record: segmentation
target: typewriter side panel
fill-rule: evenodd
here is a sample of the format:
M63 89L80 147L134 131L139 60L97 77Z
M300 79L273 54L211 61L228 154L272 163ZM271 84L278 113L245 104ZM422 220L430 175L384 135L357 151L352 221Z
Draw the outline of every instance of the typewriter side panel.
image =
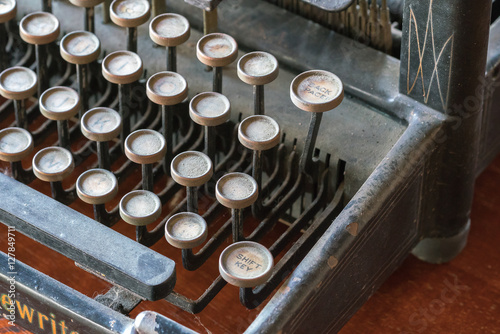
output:
M398 266L420 239L423 227L422 216L422 204L426 199L424 183L426 179L429 153L435 148L436 133L440 130L442 120L421 115L414 120L400 140L331 225L305 259L297 268L245 333L298 333L312 330L320 333L337 332Z

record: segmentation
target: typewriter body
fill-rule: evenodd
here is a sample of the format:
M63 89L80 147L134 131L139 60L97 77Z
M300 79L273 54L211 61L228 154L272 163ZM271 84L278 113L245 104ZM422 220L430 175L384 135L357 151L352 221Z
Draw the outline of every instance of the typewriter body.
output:
M196 46L210 17L218 17L218 31L231 35L238 42L239 58L250 51L265 51L275 56L280 66L278 78L265 86L265 112L279 123L282 133L279 145L263 154L263 217L243 209L246 240L258 241L273 251L274 265L268 280L257 286L236 289L219 277L219 254L231 244L231 214L202 186L198 191L200 213L209 224L207 244L216 246L197 246L194 253L213 248L211 256L195 271L184 270L180 250L169 245L162 234L166 219L175 213L186 211L186 191L163 173L161 163L153 166L154 191L162 198L162 213L141 241L140 233L120 219L106 226L93 219L92 206L74 198L65 204L49 197L60 190L33 178L26 184L13 179L13 166L3 162L0 177L1 264L0 281L3 314L8 315L10 285L15 279L15 323L36 333L182 333L201 332L224 333L336 333L410 253L425 261L440 263L452 260L465 247L470 224L469 215L475 178L500 151L498 75L500 60L500 26L493 1L414 0L381 2L347 1L168 0L151 3L151 19L137 28L137 51L145 71L129 92L132 130L146 128L161 130L160 111L146 96L146 80L165 68L165 48L153 44L148 33L149 22L158 14L169 12L182 14L191 24L191 37L176 49L177 69L189 85L188 97L173 110L174 138L173 156L184 151L203 151L203 129L189 118L189 101L198 93L211 91L213 74L196 57ZM62 60L59 51L62 36L84 28L84 9L62 0L40 2L17 0L17 16L3 25L8 35L3 69L17 65L35 69L35 48L18 37L21 18L48 5L60 23L60 36L46 47L48 86L78 87L75 66ZM231 102L231 119L216 128L217 161L211 183L229 172L252 172L252 153L238 142L238 123L253 114L252 88L237 76L237 61L224 67L222 92ZM311 114L296 107L290 98L290 83L302 72L321 69L335 74L343 81L345 97L339 107L324 113L307 171L298 167ZM95 33L102 45L98 60L89 65L88 107L107 107L119 110L124 93L100 75L104 56L127 48L127 30L107 20L109 1L95 7ZM70 120L69 135L76 168L61 184L70 192L80 174L97 165L95 144L82 136L77 115ZM58 145L56 125L40 116L37 96L26 100L28 127L34 138L34 151L21 165L27 170L35 153L45 147ZM108 210L116 214L120 197L142 186L140 165L130 163L118 179L119 196L105 204ZM114 140L109 150L113 171L118 175L128 159L121 151L122 142ZM13 101L2 99L0 118L2 128L16 126ZM40 268L29 252L54 255L47 268ZM76 274L66 277L58 268L75 266ZM203 313L209 309L221 319L211 319ZM10 232L17 237L8 251ZM16 262L12 268L10 259L15 247Z

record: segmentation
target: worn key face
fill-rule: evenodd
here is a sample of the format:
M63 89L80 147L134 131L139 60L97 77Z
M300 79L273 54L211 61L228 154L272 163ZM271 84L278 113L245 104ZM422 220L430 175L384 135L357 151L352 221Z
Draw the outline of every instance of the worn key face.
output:
M34 174L40 179L49 182L61 181L73 171L74 167L74 163L72 155L68 150L60 147L48 147L41 150L34 156L32 165Z
M137 226L143 226L154 222L161 214L161 202L157 195L151 192L143 190L136 190L125 195L121 200L119 206L121 218L128 223Z
M71 3L76 6L89 8L90 7L94 7L98 5L104 1L105 0L70 0Z
M81 130L84 135L91 140L98 141L110 141L118 136L122 128L122 123L120 114L111 108L99 107L88 110L82 117L81 122Z
M212 163L207 155L203 153L195 151L189 151L178 154L172 161L171 166L172 179L183 186L194 187L200 186L209 181L213 174L213 170Z
M30 97L36 92L37 88L37 78L36 73L29 69L24 67L12 67L3 71L0 75L0 94L8 99L18 100L22 100Z
M174 247L182 249L192 249L202 244L206 240L208 232L206 222L200 215L189 212L184 212L173 215L168 221L165 226L165 236L167 241Z
M53 14L45 12L38 12L27 15L20 21L20 34L23 40L28 43L41 45L50 43L56 40L59 35L60 27L58 19Z
M292 82L290 90L290 95L293 103L298 107L303 110L311 112L323 112L334 109L342 102L344 95L344 90L342 82L337 76L329 72L321 70L313 70L311 71L303 72L295 78Z
M251 85L264 85L273 81L277 78L279 71L278 63L275 57L266 52L257 51L246 54L239 59L237 73L239 78L244 82Z
M17 8L16 1L14 0L0 0L0 23L4 23L9 21L14 18L15 18L17 12Z
M214 92L205 92L197 95L191 100L189 108L190 110L190 116L192 120L198 124L206 126L215 126L225 123L230 117L231 113L230 102L224 95Z
M225 206L234 209L241 209L249 206L253 204L257 198L258 194L258 187L256 182L250 175L243 173L229 173L219 179L216 185L216 196L218 201Z
M150 77L146 85L148 98L155 103L162 105L175 105L183 101L187 97L188 87L186 80L179 74L174 72L165 71L157 73Z
M84 31L76 31L65 35L60 44L60 52L63 59L72 64L87 64L93 62L98 58L100 51L100 42L96 35L90 32Z
M86 171L80 175L76 183L77 194L81 200L89 204L104 204L114 198L118 191L117 179L112 172L102 169L92 169Z
M222 67L230 64L237 58L238 46L235 40L229 35L221 33L213 33L204 36L200 39L197 45L197 57L205 65L216 67Z
M249 288L265 283L271 275L274 262L272 254L263 246L255 242L245 241L241 241L233 244L229 246L221 253L219 261L219 270L222 277L229 283L236 286Z
M80 109L80 102L78 93L71 88L67 87L56 86L45 91L40 98L40 112L46 117L53 120L67 120L76 115Z
M166 144L165 139L162 134L161 134L156 131L148 129L141 129L130 134L125 141L125 153L128 158L134 162L140 164L149 164L158 162L162 160L166 152Z
M177 46L187 41L190 36L190 24L186 18L178 14L171 13L167 13L156 16L151 22L149 31L151 40L159 45L169 47Z
M135 53L128 51L117 51L108 55L102 62L103 76L109 81L116 84L127 84L139 80L143 71L143 66L141 58Z
M144 23L149 19L150 11L150 6L147 0L114 0L110 7L110 12L112 21L116 24L123 27L136 27Z
M13 162L21 161L32 152L34 146L32 137L30 133L26 130L21 128L12 127L0 130L0 160L4 161Z
M241 143L246 147L253 150L257 150L261 151L270 149L278 144L280 139L280 129L279 125L275 120L268 116L262 115L255 115L247 118L240 123L238 130L238 137Z

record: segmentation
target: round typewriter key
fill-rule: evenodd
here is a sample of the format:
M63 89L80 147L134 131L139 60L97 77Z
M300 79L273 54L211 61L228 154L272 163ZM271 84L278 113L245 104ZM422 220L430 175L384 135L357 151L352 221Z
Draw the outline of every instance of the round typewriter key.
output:
M261 115L265 114L264 99L264 85L270 83L276 79L278 75L279 69L278 63L275 57L268 53L258 51L249 53L240 58L237 71L238 77L244 82L253 86L254 106L254 115Z
M214 92L206 92L196 95L191 101L189 107L190 118L197 124L204 126L205 136L205 152L214 164L215 166L215 129L214 127L222 124L229 120L231 113L231 108L229 100L222 94Z
M137 52L137 27L147 22L150 16L150 6L148 0L115 0L111 3L110 10L110 15L111 19L116 25L127 28L128 40L127 45L127 49L133 52Z
M100 42L96 35L87 31L75 31L64 36L60 44L60 53L63 59L72 64L76 64L76 69L78 85L78 91L80 95L80 99L82 104L82 112L88 110L89 104L87 92L88 74L88 67L86 65L95 61L98 57L100 53ZM81 119L82 114L81 112L80 117Z
M25 67L11 67L0 73L0 95L8 99L11 99L15 101L14 106L15 106L16 126L27 129L28 125L26 117L26 112L24 102L24 100L32 96L37 91L37 76L33 71Z
M193 151L189 151L178 154L172 161L171 166L171 175L175 182L186 187L187 201L187 211L197 213L198 209L197 187L204 185L212 177L213 173L212 161L204 153Z
M107 170L101 169L90 169L81 174L77 180L76 185L77 194L80 199L86 203L94 205L105 204L114 198L118 191L118 185L117 180L113 173Z
M219 271L223 279L230 284L243 288L251 288L265 283L271 275L274 264L273 256L267 248L258 243L249 241L243 241L234 243L227 247L221 254L219 260Z
M280 138L280 128L278 123L270 117L265 115L255 115L247 118L241 122L238 128L238 138L241 144L249 149L253 150L253 164L252 175L258 185L258 189L261 189L262 177L262 151L270 149L278 145ZM259 215L261 204L261 200L259 197L252 207L254 216Z
M217 200L224 206L231 208L232 212L233 234L233 241L235 242L243 240L243 225L241 209L251 206L258 198L258 186L255 180L249 175L242 173L228 173L219 179L215 187Z
M34 145L33 140L31 134L27 130L20 128L15 127L11 127L0 130L0 160L10 162L16 162L20 161L29 155L33 150Z
M159 218L162 209L161 202L158 196L150 191L142 190L138 190L127 193L121 200L119 205L120 215L123 220L131 225L140 226L149 225Z
M26 43L37 45L42 45L50 43L56 40L59 35L60 27L57 17L50 13L44 12L37 12L26 15L20 22L20 36Z
M39 102L40 111L46 118L57 121L59 144L59 146L64 147L69 149L70 144L70 140L67 120L68 120L77 114L81 110L79 96L72 88L66 87L56 86L45 91L41 96Z
M174 215L169 218L165 226L165 237L169 244L180 249L191 249L201 245L207 239L208 231L206 221L198 214L190 212L183 212Z
M72 155L68 150L61 147L48 147L41 150L34 156L32 166L33 164L33 171L36 177L47 182L52 182L61 181L69 175L70 175L74 168L74 163Z
M165 173L169 173L170 162L173 154L173 120L174 106L182 101L187 97L188 91L188 86L186 81L179 73L164 71L155 74L148 79L146 86L146 92L149 99L155 103L161 105L162 111L162 130L167 144L164 162L164 169Z
M8 36L7 25L3 23L6 23L16 17L17 11L17 5L15 0L2 0L0 3L0 68L3 69L9 67L9 62L10 62L8 53L6 49L9 38Z
M53 14L45 12L38 12L29 14L22 19L20 23L20 36L27 43L35 45L37 69L38 81L39 81L38 90L38 97L49 87L49 79L46 72L46 48L39 46L54 42L60 34L60 27L58 19Z
M212 66L214 71L213 82L213 91L215 92L222 93L222 67L230 64L237 58L238 50L238 46L235 40L229 35L221 33L212 33L202 37L197 44L197 58L204 64L208 66Z
M161 134L156 131L148 129L141 129L130 134L125 141L125 154L131 161L142 165L142 177L143 189L151 191L153 190L153 176L152 165L157 162L160 162L164 157L166 150L165 138Z
M141 58L135 53L128 51L116 51L105 57L102 63L102 73L106 80L119 85L119 111L122 118L123 127L120 138L123 144L123 142L130 132L131 127L129 115L130 115L131 96L130 89L132 83L140 79L143 72L143 66Z
M17 5L15 0L2 0L0 3L0 23L3 23L7 22L16 17L17 9Z
M97 142L97 152L99 164L99 167L103 169L110 170L109 150L109 146L108 142L112 140L118 136L122 127L121 117L115 110L103 107L97 107L99 108L94 108L86 112L81 119L81 130L84 136L89 139Z
M184 17L178 14L171 13L167 13L156 16L151 22L149 28L149 34L152 41L159 45L166 47L167 53L167 71L177 72L176 55L176 47L182 44L188 40L190 36L190 25L188 20Z
M104 58L102 65L103 75L107 81L117 84L129 84L138 80L139 80L143 72L143 66L141 58L135 53L128 51L115 51Z
M311 160L323 112L334 109L342 102L344 95L344 90L342 81L335 75L329 72L321 70L311 70L300 74L292 81L290 89L290 94L292 102L299 108L312 113L309 130L305 142L303 152L300 159L299 166L301 172L304 172Z
M76 6L85 8L84 25L84 30L94 33L95 31L95 6L96 6L103 2L105 0L70 0L71 3Z
M22 167L21 160L28 156L33 150L34 145L32 136L27 130L15 127L11 127L0 130L0 160L10 162L12 174L13 178L24 183L29 183L33 178L31 173L27 173Z

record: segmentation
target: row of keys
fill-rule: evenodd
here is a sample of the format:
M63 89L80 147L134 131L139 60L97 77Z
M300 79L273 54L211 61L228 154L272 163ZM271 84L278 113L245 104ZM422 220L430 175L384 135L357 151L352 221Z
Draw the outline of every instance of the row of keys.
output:
M197 188L204 184L212 177L215 158L214 127L227 121L230 116L230 102L222 93L222 68L236 60L238 49L236 41L226 34L216 33L204 36L197 44L197 58L206 65L214 68L213 91L199 94L191 100L189 109L192 120L205 127L205 153L190 151L172 157L172 111L171 107L183 101L187 96L187 81L176 72L175 47L186 41L189 36L189 22L176 14L164 14L155 18L150 24L150 36L157 44L167 47L167 71L158 73L150 77L146 85L148 99L162 106L163 135L154 130L143 129L130 133L130 123L120 98L120 113L108 108L95 108L89 110L85 84L85 65L96 60L100 52L99 39L90 32L74 32L65 36L61 42L61 54L65 60L76 65L79 84L79 94L67 87L56 87L39 92L41 112L48 118L58 121L60 147L49 147L38 152L33 159L33 172L38 178L50 182L53 189L63 189L59 182L70 174L74 166L72 153L63 147L70 147L66 121L82 110L87 112L79 117L83 135L97 143L100 169L93 169L81 174L76 183L77 194L84 201L95 206L94 212L102 212L104 204L116 196L118 187L115 175L110 171L107 143L120 133L126 157L142 166L143 189L126 194L120 202L119 211L123 220L137 226L144 226L154 222L161 214L161 201L153 192L152 165L163 161L164 167L169 166L172 178L178 183L186 187L188 212L172 216L165 226L165 238L174 246L183 249L183 259L190 259L191 249L204 243L207 236L206 222L198 214ZM242 173L229 173L220 178L215 187L217 201L232 210L233 244L222 253L219 267L222 277L232 284L245 288L264 283L270 275L273 263L272 255L261 245L244 241L242 209L254 205L253 213L257 216L261 202L259 195L262 179L262 151L275 147L280 142L280 129L277 122L265 114L263 86L275 80L278 75L278 61L266 52L253 52L245 55L238 61L238 76L244 82L254 87L254 116L248 117L239 124L238 137L241 144L254 151L252 176ZM301 171L305 172L312 155L322 113L338 106L343 98L343 83L333 74L323 71L308 71L296 77L291 85L290 96L296 106L311 113L311 123L300 164ZM129 50L110 53L102 62L102 74L110 82L119 85L120 96L126 97L125 86L135 82L143 75L142 61L136 52L136 31L130 30L146 22L149 17L121 17L112 15L113 22L129 29ZM13 68L0 73L0 92L8 98L21 101L33 95L36 89L37 75L25 68ZM8 128L0 132L0 155L8 161L17 162L26 157L33 148L31 136L25 129ZM44 22L53 29L42 39L25 34L24 40L37 46L52 42L52 35L59 26L53 14L38 13L25 22ZM111 7L123 14L129 10L118 11L128 4L139 4L143 1L114 1ZM38 88L43 87L44 70L37 56ZM27 127L21 104L19 113L16 105L17 126ZM23 148L16 153L9 142L13 135ZM105 130L97 125L104 117L112 119ZM15 88L21 82L29 82L24 91ZM248 276L250 265L254 271Z

